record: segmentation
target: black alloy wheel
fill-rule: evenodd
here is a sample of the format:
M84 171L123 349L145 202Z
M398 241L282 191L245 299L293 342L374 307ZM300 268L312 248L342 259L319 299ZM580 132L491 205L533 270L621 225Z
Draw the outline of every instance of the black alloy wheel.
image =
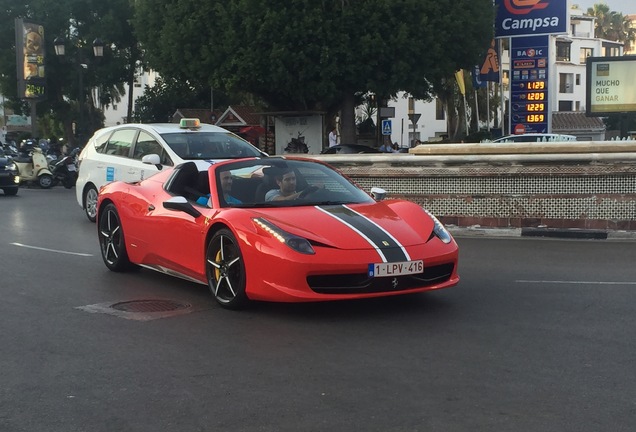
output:
M224 307L230 309L239 309L243 307L249 302L245 292L246 282L245 268L241 252L236 239L230 230L226 229L220 229L212 238L209 243L206 254L206 273L209 289L219 304Z
M126 249L124 234L119 216L115 204L109 203L100 214L98 224L99 228L98 232L99 236L100 249L104 263L111 270L117 272L121 272L129 270L134 267L129 260Z

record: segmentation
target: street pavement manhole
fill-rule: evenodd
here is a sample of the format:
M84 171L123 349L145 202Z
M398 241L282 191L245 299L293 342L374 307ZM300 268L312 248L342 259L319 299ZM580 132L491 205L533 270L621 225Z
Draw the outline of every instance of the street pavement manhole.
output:
M187 314L193 312L194 308L190 304L173 300L161 299L141 299L112 303L112 302L81 306L76 308L91 313L103 313L127 319L142 321L147 321L156 319L172 317ZM199 307L196 311L206 309Z
M111 307L116 310L126 312L148 313L161 312L170 312L189 308L191 305L168 300L137 300L133 301L122 302L111 305Z

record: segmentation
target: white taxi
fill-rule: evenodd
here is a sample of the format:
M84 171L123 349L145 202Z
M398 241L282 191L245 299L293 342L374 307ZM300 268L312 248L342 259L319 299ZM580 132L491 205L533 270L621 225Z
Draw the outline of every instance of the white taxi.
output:
M164 166L173 166L188 160L206 160L210 161L250 157L260 157L268 155L251 144L226 129L212 125L200 123L198 119L182 119L180 123L134 124L125 124L101 129L95 132L78 157L79 171L76 187L76 195L77 201L90 221L95 221L98 191L104 184L117 180L128 182L136 182L154 175Z

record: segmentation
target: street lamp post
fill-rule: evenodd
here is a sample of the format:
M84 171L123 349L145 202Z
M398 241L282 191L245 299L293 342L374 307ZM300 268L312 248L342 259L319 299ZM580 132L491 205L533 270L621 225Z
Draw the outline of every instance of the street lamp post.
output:
M88 66L84 62L82 46L80 44L78 47L77 61L79 82L78 105L79 114L76 133L78 137L79 144L83 145L83 135L85 131L84 126L84 87L83 79L84 71ZM100 58L103 57L104 51L104 44L102 40L97 37L93 42L93 53L96 58ZM65 55L65 38L59 37L54 40L55 51L56 55L61 57Z

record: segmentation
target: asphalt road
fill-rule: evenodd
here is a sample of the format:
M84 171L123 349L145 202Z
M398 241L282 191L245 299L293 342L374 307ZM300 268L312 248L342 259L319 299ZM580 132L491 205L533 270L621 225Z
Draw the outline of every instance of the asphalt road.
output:
M564 432L633 431L636 424L636 292L636 244L628 241L480 238L459 237L461 282L457 287L433 293L368 301L309 304L258 304L246 311L234 312L219 308L205 287L145 270L125 275L108 272L99 255L95 225L89 223L75 202L74 191L57 187L50 190L22 189L17 197L0 196L0 432L249 431L518 431ZM146 319L153 314L130 315L102 313L115 303L138 300L170 300L192 306L160 319Z

